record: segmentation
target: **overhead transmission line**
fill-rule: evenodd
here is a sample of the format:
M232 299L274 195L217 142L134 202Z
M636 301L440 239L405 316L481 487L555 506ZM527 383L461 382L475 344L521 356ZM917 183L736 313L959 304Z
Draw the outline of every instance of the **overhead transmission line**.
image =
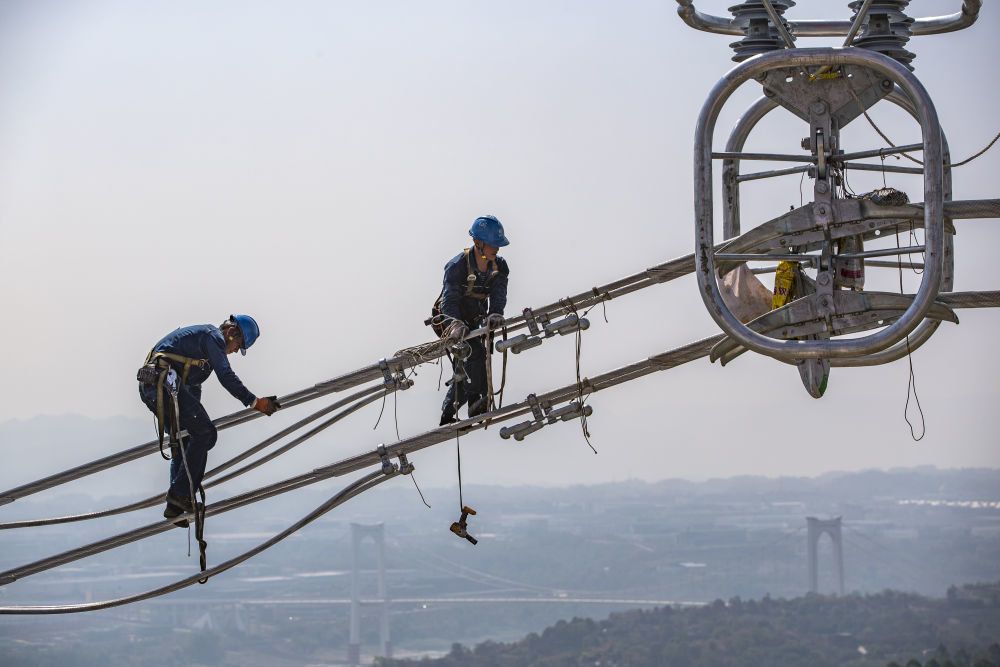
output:
M519 439L549 424L587 416L581 400L593 393L704 357L727 336L718 334L592 377L579 377L570 385L541 394L531 394L524 400L451 425L431 430L319 468L313 471L219 501L204 508L205 516L212 516L327 479L379 465L380 470L362 477L285 531L245 554L176 583L127 598L90 604L34 607L0 607L0 614L29 613L65 613L105 608L169 593L217 574L267 548L334 507L393 476L413 472L407 455L496 423L528 415L530 420L501 430L501 436ZM219 485L276 458L364 406L413 385L406 371L446 355L447 342L439 340L398 351L393 357L279 398L287 408L368 383L377 382L314 412L206 473L207 486ZM537 346L545 337L581 331L579 312L627 294L693 273L696 264L693 253L536 309L528 309L504 322L508 333L527 328L530 332L503 342L512 349L523 343L525 348ZM1 585L170 530L177 518L145 526L0 573ZM158 441L152 441L1 493L0 505L64 484L160 451ZM153 506L161 500L158 496L117 508L73 516L0 523L0 530L39 526L100 518ZM1000 305L1000 292L940 293L937 299L956 307L987 307ZM995 217L1000 207L998 199L969 202L947 202L946 213L954 217ZM223 475L227 471L270 446L338 410L340 411L259 459ZM242 410L213 421L219 430L239 425L261 416L252 410ZM467 337L489 335L487 327L470 332Z

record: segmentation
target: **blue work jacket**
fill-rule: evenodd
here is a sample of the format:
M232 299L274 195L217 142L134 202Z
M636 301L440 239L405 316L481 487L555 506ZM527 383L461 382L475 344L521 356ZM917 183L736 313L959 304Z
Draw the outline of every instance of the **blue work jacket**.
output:
M461 320L471 328L478 327L485 316L495 313L503 315L507 299L507 291L509 268L503 257L497 256L495 262L496 271L491 276L489 269L485 272L479 271L474 257L467 258L464 250L445 265L441 303L441 312L446 316ZM467 279L470 269L475 278L472 288L473 293L485 297L479 298L467 293L469 283Z
M257 399L244 385L229 364L225 348L225 341L221 330L215 326L206 324L179 328L162 338L153 348L153 352L167 352L194 359L207 360L208 364L203 369L193 365L189 368L185 384L191 387L200 389L200 385L206 380L214 370L219 381L228 392L245 406L250 405ZM168 360L171 365L179 374L183 373L184 364L172 360Z

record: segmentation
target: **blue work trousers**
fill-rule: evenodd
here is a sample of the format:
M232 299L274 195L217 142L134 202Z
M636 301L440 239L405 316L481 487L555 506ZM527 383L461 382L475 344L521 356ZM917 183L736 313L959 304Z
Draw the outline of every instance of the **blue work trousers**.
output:
M188 434L183 440L183 457L180 452L171 458L169 492L172 496L183 499L190 499L191 489L188 478L188 471L195 490L200 485L206 469L208 451L213 448L217 440L217 430L200 401L200 391L194 392L190 386L182 385L178 393L178 400L180 411L179 425L181 430L186 430ZM140 396L147 407L156 415L157 411L156 398L156 386L139 384ZM163 400L172 402L169 392L164 388ZM172 410L166 409L163 414L170 415ZM185 458L187 463L187 472L184 465ZM165 430L170 426L164 423Z
M486 351L482 336L465 341L470 345L472 350L470 356L465 360L464 365L468 380L461 383L450 385L442 406L442 412L448 414L457 414L457 407L467 403L471 404L484 395L487 389L486 372Z

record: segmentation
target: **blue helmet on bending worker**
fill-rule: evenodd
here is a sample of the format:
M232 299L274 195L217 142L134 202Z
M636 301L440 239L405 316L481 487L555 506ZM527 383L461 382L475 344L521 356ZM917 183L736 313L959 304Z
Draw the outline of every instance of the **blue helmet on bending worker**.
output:
M469 231L469 235L474 239L495 247L503 247L509 245L509 240L505 237L503 226L495 216L489 215L479 217L475 220Z
M252 346L259 336L259 328L256 322L251 316L243 314L229 316L230 320L234 321L241 332L242 340L240 347L241 355L245 356L248 348Z

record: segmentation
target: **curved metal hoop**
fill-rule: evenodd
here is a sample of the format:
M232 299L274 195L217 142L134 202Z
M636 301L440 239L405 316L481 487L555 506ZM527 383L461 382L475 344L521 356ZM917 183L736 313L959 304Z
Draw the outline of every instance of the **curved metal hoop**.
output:
M957 31L971 26L978 18L982 0L962 0L960 11L952 14L914 19L910 27L913 35L926 35ZM677 12L681 19L692 28L712 33L739 36L745 35L744 30L730 17L721 17L699 11L694 6L693 0L677 0L679 6ZM789 30L795 37L836 37L848 35L852 27L852 21L834 20L789 20L788 25Z
M910 335L890 348L868 356L832 360L831 365L837 367L855 367L879 365L897 360L917 349L927 341L940 325L941 321L928 318L921 322ZM724 209L723 232L726 241L741 234L740 197L740 184L736 178L739 174L740 160L735 158L727 158L722 162L723 185L727 204ZM734 126L726 145L726 153L740 153L753 130L768 114L779 106L771 97L763 96L752 104ZM944 246L943 271L940 288L941 292L951 292L954 286L954 236L946 231L943 241ZM945 166L943 172L943 201L950 201L952 197L952 181L950 161L950 151L946 135L941 133ZM895 88L885 99L897 105L916 119L916 111L912 103L899 88Z
M710 314L722 330L745 347L765 355L784 360L819 358L858 358L879 352L904 339L923 319L939 291L943 266L943 153L940 125L932 101L920 82L901 64L880 54L855 48L818 48L777 51L756 56L735 67L713 88L700 113L696 129L695 146L695 209L697 278L702 298ZM712 141L718 115L731 94L748 79L758 77L773 69L788 67L818 67L824 65L854 65L869 68L895 82L913 105L915 116L921 128L924 163L924 192L925 268L920 287L911 305L896 322L875 334L855 339L823 340L778 340L754 332L737 319L724 303L717 283L714 256L714 225L712 167Z

